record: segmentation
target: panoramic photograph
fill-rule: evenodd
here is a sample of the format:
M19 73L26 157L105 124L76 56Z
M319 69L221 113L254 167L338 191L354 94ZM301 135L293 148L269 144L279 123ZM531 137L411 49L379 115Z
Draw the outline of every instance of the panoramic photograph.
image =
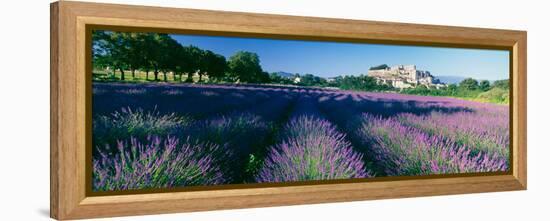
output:
M478 49L277 39L94 30L91 37L92 77L92 192L157 189L236 184L275 183L359 179L382 177L408 177L438 175L480 174L510 171L510 53L506 50Z

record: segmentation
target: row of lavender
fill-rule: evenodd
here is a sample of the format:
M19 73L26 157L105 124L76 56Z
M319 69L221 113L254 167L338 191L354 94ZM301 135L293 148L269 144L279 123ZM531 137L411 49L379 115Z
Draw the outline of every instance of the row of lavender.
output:
M346 135L342 133L331 123L322 116L317 107L315 100L315 95L306 94L300 97L288 122L279 136L280 143L270 148L270 152L256 178L256 182L277 182L342 179L371 177L372 175L363 162L363 155L353 150L351 143L347 140Z
M507 171L509 166L509 136L508 111L507 106L501 106L456 100L448 98L431 98L393 94L361 93L350 92L339 94L331 95L320 98L320 104L323 110L344 130L348 132L356 148L367 156L372 169L376 171L378 176L405 176L462 173ZM342 109L342 105L348 108Z
M155 188L200 185L212 185L242 181L248 156L266 145L277 121L281 118L293 102L295 96L290 89L274 89L277 94L268 94L263 90L246 89L250 91L239 91L242 95L241 103L233 100L231 106L220 107L215 98L201 104L192 105L204 105L203 109L210 112L211 117L202 117L202 115L194 115L187 108L180 112L164 113L157 110L152 111L134 110L131 107L139 107L139 103L125 103L128 107L108 115L94 115L93 130L94 155L93 160L93 190L101 191ZM189 93L183 88L166 87L165 92L183 91L180 93L172 93L181 97L182 102L189 102ZM218 94L222 97L224 87L203 90L201 94ZM120 93L118 96L136 98L134 93ZM164 106L163 102L156 101L158 106ZM157 88L149 88L149 90L160 90ZM255 105L251 105L250 100L254 101ZM134 89L124 89L128 92ZM95 97L94 100L101 100Z
M94 112L93 135L94 143L93 188L97 191L136 189L251 182L275 182L359 178L378 176L392 176L497 171L507 171L509 163L508 113L507 107L450 99L379 93L365 93L304 88L221 85L217 86L187 85L138 85L94 84ZM140 111L135 108L142 108L149 111Z

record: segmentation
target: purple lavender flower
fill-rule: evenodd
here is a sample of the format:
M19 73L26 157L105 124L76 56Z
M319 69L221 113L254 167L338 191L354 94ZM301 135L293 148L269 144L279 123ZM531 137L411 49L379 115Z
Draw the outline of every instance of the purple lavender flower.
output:
M391 176L410 175L424 175L448 173L483 172L505 171L508 170L507 161L495 155L484 154L480 153L473 156L470 153L471 150L464 146L460 146L439 136L431 136L416 128L402 125L397 119L393 118L383 119L385 118L377 117L364 113L362 126L357 132L360 137L364 137L364 142L383 168L386 174Z
M171 137L162 140L158 137L152 137L145 145L132 138L129 143L125 142L119 141L117 147L119 152L113 155L101 152L99 156L93 159L93 191L131 190L135 189L158 188L163 188L200 185L214 185L226 182L224 177L217 165L216 160L209 153L216 152L219 147L216 145L204 143L192 143L188 140L181 144L178 139Z
M237 180L242 180L243 172L245 166L247 162L246 160L255 149L263 145L266 137L270 131L271 127L270 123L264 120L260 117L256 115L248 113L235 113L198 122L190 127L186 133L194 140L201 141L207 141L218 145L225 150L215 154L216 158L220 159L221 166L224 174L226 174L231 183Z
M487 112L475 111L477 112L458 112L449 114L445 114L440 112L433 112L429 115L416 115L408 113L398 115L399 121L406 125L418 128L430 134L444 137L458 144L467 146L471 150L472 154L485 153L492 155L497 155L504 159L509 159L509 130L508 113L495 111Z
M350 143L345 140L345 135L337 132L335 128L328 121L318 119L311 117L302 116L292 120L285 128L285 134L288 138L281 143L273 147L258 174L256 178L256 182L274 182L297 181L334 179L363 178L372 176L366 169L362 160L362 155L353 151Z
M175 113L167 114L161 114L155 110L148 112L146 112L141 109L133 110L129 107L127 107L108 115L104 115L96 116L93 121L93 142L95 147L102 148L106 145L115 145L117 140L124 140L133 137L140 139L144 139L148 136L153 135L160 136L173 135L181 128L187 126L191 122L190 118L177 116Z

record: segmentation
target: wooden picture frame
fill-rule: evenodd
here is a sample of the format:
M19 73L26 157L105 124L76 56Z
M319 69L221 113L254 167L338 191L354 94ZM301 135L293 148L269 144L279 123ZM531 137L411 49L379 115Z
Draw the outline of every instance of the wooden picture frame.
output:
M51 4L51 135L50 152L51 186L50 199L51 217L58 219L70 219L166 213L256 207L410 197L519 190L527 189L526 89L527 33L523 31L411 24L260 14L121 5L71 2L62 1ZM89 56L86 52L87 27L96 25L132 28L150 28L179 33L187 32L211 34L219 33L230 36L245 36L334 41L380 43L476 48L502 48L510 50L511 82L511 140L512 150L511 173L479 176L431 177L397 180L380 180L376 182L329 183L318 185L277 185L253 188L236 188L107 196L90 196L86 189L86 161L88 153L86 147L90 141L90 124L86 120L90 112L87 108L90 104L86 62Z

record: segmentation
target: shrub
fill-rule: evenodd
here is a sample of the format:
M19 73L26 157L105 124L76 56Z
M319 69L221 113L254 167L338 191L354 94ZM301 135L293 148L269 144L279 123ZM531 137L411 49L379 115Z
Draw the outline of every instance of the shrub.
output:
M232 180L229 182L236 182L242 180L246 169L247 159L251 154L255 152L255 148L262 146L268 133L272 129L269 123L264 120L260 117L256 115L248 113L235 113L224 116L216 117L202 121L197 122L184 132L194 140L207 141L214 143L227 150L223 152L223 156L219 156L220 159L224 159L222 163L223 171Z
M101 115L96 117L93 121L93 145L97 148L103 149L107 145L115 146L118 139L119 140L125 140L132 137L142 141L148 137L146 136L161 136L174 135L181 128L187 126L190 122L190 118L176 116L174 113L164 115L155 110L149 112L145 112L141 109L133 110L128 107L115 112L110 115Z
M99 156L93 159L93 191L131 190L135 189L158 188L163 188L202 185L212 185L225 183L225 179L215 159L211 153L219 151L218 145L203 143L192 143L188 140L180 144L178 139L172 137L168 137L163 141L158 137L152 137L145 145L133 138L128 142L119 141L117 147L118 153L111 155L106 153L100 152Z
M355 152L352 148L350 143L345 140L345 135L336 131L335 127L325 120L302 116L293 120L284 128L286 140L279 144L273 147L258 174L256 178L256 182L274 182L297 181L360 178L370 177L372 176L366 169L363 163L361 154Z
M388 176L445 174L450 173L483 172L505 171L508 169L507 160L495 155L481 153L471 156L471 150L465 146L460 146L450 141L438 136L431 136L416 128L402 125L399 121L393 118L384 119L367 114L363 115L363 122L362 126L358 131L358 136L363 137L364 141L381 166Z
M428 115L417 115L406 113L398 115L397 118L402 124L412 127L417 128L430 135L436 135L451 141L459 145L463 145L470 149L472 155L476 155L480 153L485 153L491 155L496 155L504 159L509 159L509 124L506 112L500 114L496 109L491 112L467 112L463 111L452 113L433 112Z

